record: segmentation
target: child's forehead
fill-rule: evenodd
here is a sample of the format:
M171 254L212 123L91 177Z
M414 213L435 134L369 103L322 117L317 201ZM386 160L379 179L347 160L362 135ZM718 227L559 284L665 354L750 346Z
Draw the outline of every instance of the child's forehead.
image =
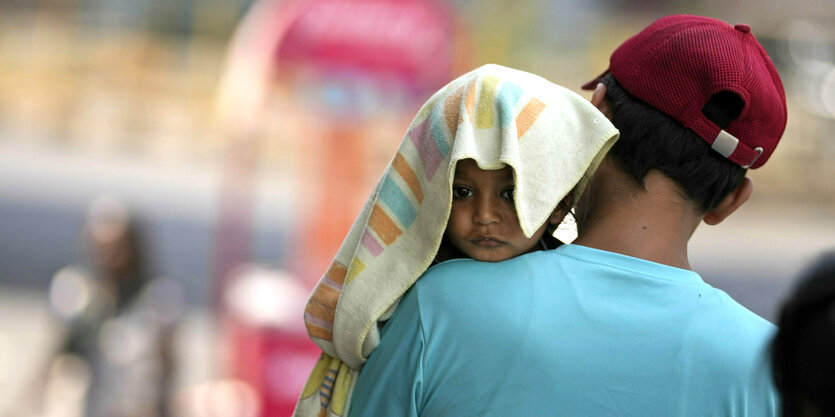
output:
M502 168L486 170L479 167L475 160L471 159L464 159L457 162L455 172L455 178L468 178L472 179L476 178L513 179L513 171L511 166L505 164Z

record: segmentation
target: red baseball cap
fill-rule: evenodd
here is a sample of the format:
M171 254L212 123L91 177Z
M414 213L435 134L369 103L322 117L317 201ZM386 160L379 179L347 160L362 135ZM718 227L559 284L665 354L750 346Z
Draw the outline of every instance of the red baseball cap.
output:
M733 26L717 19L688 15L674 15L661 18L624 42L611 55L609 69L595 79L583 85L583 89L593 90L604 74L610 72L623 88L634 96L671 117L699 135L721 154L744 168L757 168L766 162L776 147L785 129L787 117L786 100L782 82L772 61L746 25L740 24ZM725 91L733 92L742 99L744 106L740 115L723 130L703 115L702 109L713 95Z

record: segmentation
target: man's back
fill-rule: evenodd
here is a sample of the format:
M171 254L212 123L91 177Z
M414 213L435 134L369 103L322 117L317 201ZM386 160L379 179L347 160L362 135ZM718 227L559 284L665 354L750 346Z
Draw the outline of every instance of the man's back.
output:
M566 245L556 250L533 253L502 263L481 263L469 260L450 261L431 269L405 297L383 332L382 342L369 359L358 379L351 415L492 416L541 415L591 416L710 416L776 415L776 401L762 351L773 332L773 326L701 280L694 272L577 245Z

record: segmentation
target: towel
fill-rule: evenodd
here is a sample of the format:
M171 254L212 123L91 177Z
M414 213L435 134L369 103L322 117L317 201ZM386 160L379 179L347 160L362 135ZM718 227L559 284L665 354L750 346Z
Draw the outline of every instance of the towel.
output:
M380 341L380 324L390 317L401 297L430 266L442 240L452 203L451 187L457 161L471 158L483 169L492 170L510 166L514 173L514 193L515 207L522 231L528 238L545 222L561 200L576 187L578 196L619 133L606 118L583 97L533 74L489 63L454 80L433 95L421 108L405 134L397 151L337 253L333 262L310 296L304 316L309 336L324 350L301 394L294 417L330 417L346 415L357 376L369 355Z

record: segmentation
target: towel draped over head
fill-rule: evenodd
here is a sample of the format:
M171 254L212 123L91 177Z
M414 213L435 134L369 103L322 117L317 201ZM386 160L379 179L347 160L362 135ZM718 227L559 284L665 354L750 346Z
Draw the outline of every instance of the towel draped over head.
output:
M342 244L332 264L312 293L305 311L305 321L309 335L323 350L296 407L295 416L340 416L347 413L354 384L363 364L380 341L379 324L389 318L401 297L430 266L442 240L452 203L451 187L457 160L474 159L480 168L490 170L510 166L514 173L514 197L517 214L523 233L529 237L545 222L561 200L575 188L578 196L619 133L605 116L583 97L533 74L496 65L485 65L454 80L432 96L422 107L408 129L395 155Z

